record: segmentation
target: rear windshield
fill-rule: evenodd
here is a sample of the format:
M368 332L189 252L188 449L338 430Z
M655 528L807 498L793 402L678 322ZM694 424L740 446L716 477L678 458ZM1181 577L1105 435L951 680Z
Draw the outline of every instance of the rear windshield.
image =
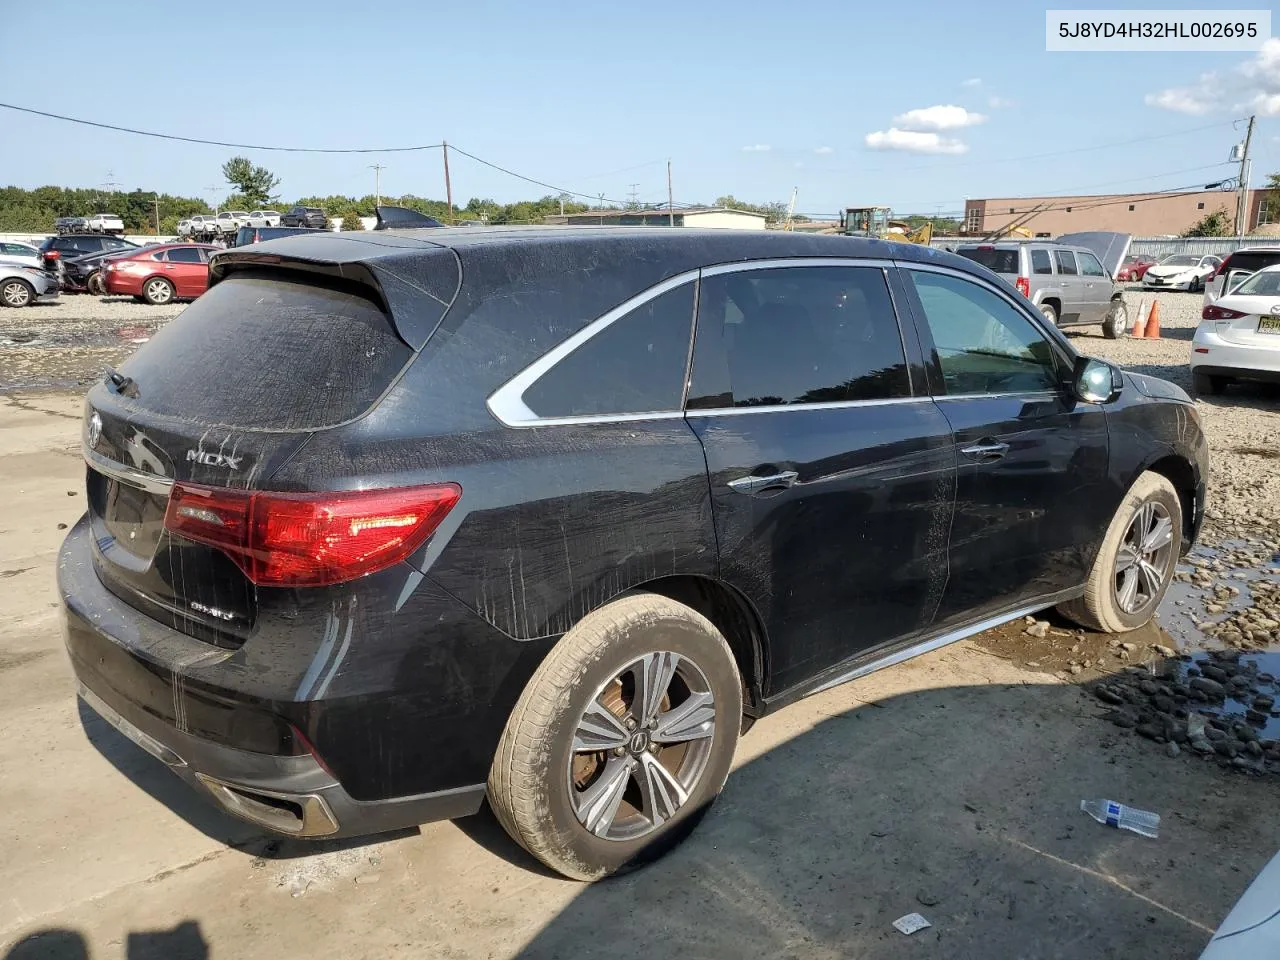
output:
M1016 275L1019 271L1018 249L1000 248L961 248L956 252L961 256L978 263L999 274L1007 274Z
M213 286L152 338L119 368L137 383L138 395L131 403L154 413L204 423L259 429L310 430L343 423L367 411L412 355L395 333L390 320L378 305L356 293L282 279L277 275L236 275Z

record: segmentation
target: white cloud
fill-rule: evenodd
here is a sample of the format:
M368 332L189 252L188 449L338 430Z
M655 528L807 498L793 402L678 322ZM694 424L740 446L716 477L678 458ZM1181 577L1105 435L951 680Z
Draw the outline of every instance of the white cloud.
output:
M967 145L958 140L943 137L936 133L904 130L892 126L888 131L876 131L866 135L865 143L868 148L879 150L891 150L930 154L962 154L968 151Z
M967 79L962 82L963 87L971 88L980 86L982 82L981 78L975 78L977 77Z
M771 150L771 146L767 144L753 144L742 147L742 152L768 152Z
M892 122L896 126L906 130L925 131L937 131L962 128L985 122L986 117L954 105L937 105L928 107L910 110L894 118Z
M814 153L820 155L828 155L834 153L834 149L828 146L822 146L815 148Z
M1016 105L1014 101L995 95L988 98L988 105L990 109L1003 109L1010 108Z
M1249 59L1226 72L1214 71L1201 74L1195 83L1179 87L1172 87L1147 95L1144 99L1149 106L1194 115L1202 115L1216 111L1228 110L1232 112L1250 110L1266 116L1280 116L1280 38L1271 38Z

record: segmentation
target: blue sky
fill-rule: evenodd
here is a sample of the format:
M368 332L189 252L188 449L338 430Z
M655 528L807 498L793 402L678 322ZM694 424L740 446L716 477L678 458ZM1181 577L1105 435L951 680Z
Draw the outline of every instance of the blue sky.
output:
M319 147L374 147L449 142L497 164L573 191L616 199L665 200L665 159L673 161L676 201L709 201L726 192L749 201L785 200L799 187L798 210L822 216L854 203L889 204L900 212L960 209L964 196L1169 189L1227 177L1232 118L1260 109L1253 180L1280 167L1280 40L1259 53L1046 53L1043 5L1019 2L860 3L820 0L780 3L652 0L646 4L471 2L157 2L133 1L76 13L23 2L6 11L6 36L32 42L6 45L0 101L106 122L216 140ZM0 181L21 186L119 184L191 196L221 182L219 166L236 151L280 174L284 199L316 194L373 192L372 162L384 163L383 193L444 197L439 152L336 156L258 152L167 142L2 111L5 144ZM455 155L451 163L456 203L478 195L506 201L549 193ZM50 59L56 50L137 80L111 84L96 68Z

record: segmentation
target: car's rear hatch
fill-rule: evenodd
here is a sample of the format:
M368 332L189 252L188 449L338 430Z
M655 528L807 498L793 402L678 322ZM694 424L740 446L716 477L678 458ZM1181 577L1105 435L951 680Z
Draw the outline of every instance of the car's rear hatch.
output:
M993 244L963 245L956 249L957 254L981 265L1006 278L1016 278L1020 272L1020 249L1018 245L1000 246Z
M257 491L266 488L273 474L316 430L334 427L366 414L393 383L415 353L397 328L384 293L371 271L337 268L330 273L361 274L364 283L325 274L280 271L277 267L247 267L226 275L87 396L83 434L89 507L98 576L119 598L178 629L223 646L238 646L252 630L257 610L257 589L226 553L169 532L164 518L174 483ZM333 476L315 477L316 490L342 484L341 464L335 464Z
M1126 260L1133 235L1121 233L1102 231L1092 231L1058 236L1055 241L1058 244L1083 247L1096 255L1109 276L1114 280L1121 265Z
M1206 289L1205 302L1211 303L1228 294L1255 272L1269 266L1280 264L1280 248L1246 249L1231 252L1224 260L1222 265Z

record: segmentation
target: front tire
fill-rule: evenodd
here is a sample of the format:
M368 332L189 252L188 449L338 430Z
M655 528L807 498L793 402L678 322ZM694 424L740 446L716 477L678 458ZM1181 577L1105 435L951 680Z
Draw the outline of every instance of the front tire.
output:
M1194 392L1198 395L1205 396L1219 395L1224 392L1227 382L1226 377L1210 375L1193 371L1192 375Z
M742 716L741 683L734 657L723 636L702 614L660 594L638 593L621 598L588 615L557 643L528 683L508 721L490 772L487 796L498 820L511 836L544 864L570 878L589 881L630 870L656 859L688 836L717 796L729 772Z
M1171 482L1165 476L1149 471L1143 473L1129 490L1112 520L1094 563L1082 597L1058 606L1059 612L1086 628L1109 633L1120 633L1137 629L1150 621L1169 587L1181 549L1183 525L1181 500Z
M1111 302L1110 308L1102 326L1104 337L1108 339L1120 339L1128 333L1128 320L1127 307L1123 300L1116 299Z
M152 305L164 305L173 301L175 294L175 290L172 284L164 278L154 277L144 283L142 296L146 302Z
M88 278L86 284L86 288L88 293L95 296L106 296L106 290L104 280L100 271L91 274Z
M33 287L24 280L14 278L4 282L0 289L0 303L7 307L19 308L27 306L34 300L35 294Z

